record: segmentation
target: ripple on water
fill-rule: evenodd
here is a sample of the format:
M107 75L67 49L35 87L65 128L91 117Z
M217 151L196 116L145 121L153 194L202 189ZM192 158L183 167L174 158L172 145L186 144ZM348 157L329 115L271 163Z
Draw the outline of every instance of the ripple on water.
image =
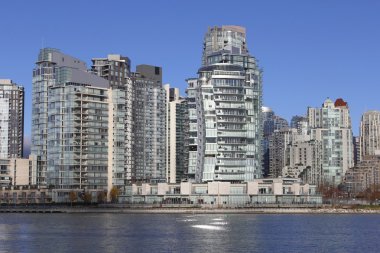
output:
M210 225L226 225L229 223L225 222L214 222L210 223Z

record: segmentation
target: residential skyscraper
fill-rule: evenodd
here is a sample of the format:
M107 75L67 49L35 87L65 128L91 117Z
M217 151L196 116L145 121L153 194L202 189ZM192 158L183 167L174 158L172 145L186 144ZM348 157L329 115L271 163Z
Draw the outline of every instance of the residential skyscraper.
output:
M322 152L323 182L337 185L341 183L347 169L351 168L354 164L353 157L353 137L351 127L351 122L348 105L343 99L338 99L334 102L329 99L326 99L321 108L308 108L308 122L311 133L311 139L319 140L322 144Z
M166 140L167 145L166 149L167 153L166 157L167 161L166 170L166 181L169 183L178 183L187 179L188 159L188 150L189 146L188 141L188 108L186 99L180 97L179 88L170 88L169 84L164 85L166 93L166 98L167 104L166 109L167 111L166 116L167 120L166 125L167 130L166 134L167 142Z
M110 123L113 119L110 113L109 101L111 94L109 88L109 82L105 79L88 72L84 62L65 54L56 49L46 48L40 51L33 74L32 113L32 154L36 159L37 170L35 171L37 178L36 183L41 186L48 186L56 188L58 195L54 197L56 201L66 201L70 191L90 191L95 197L97 191L106 191L110 188L108 180L109 175L108 148L110 143L109 132Z
M131 60L127 57L116 54L111 54L104 58L92 58L92 64L91 70L98 75L108 80L111 87L122 89L128 89L129 79L130 81L131 67Z
M307 135L308 133L308 121L307 117L296 115L297 116L293 116L291 120L290 127L293 128L297 129L297 132L300 134Z
M251 181L262 176L262 157L261 153L262 125L261 111L262 103L262 93L261 72L254 57L249 54L246 45L246 35L245 28L237 26L211 27L205 35L202 62L202 66L199 70L195 98L198 127L197 136L197 163L195 177L195 182L220 181L228 181L232 182Z
M110 167L108 178L109 181L108 186L117 186L120 190L131 180L133 167L132 147L133 143L133 135L132 131L133 125L132 119L133 115L132 105L133 101L133 90L132 81L130 77L131 73L130 67L131 63L129 57L113 54L106 57L108 58L92 58L92 72L109 81L109 107L110 105L109 115L112 119L109 126L109 157L110 157L108 166Z
M14 83L9 79L0 79L0 158L21 158L23 155L24 123L24 88Z
M373 155L380 155L380 111L366 111L362 116L360 127L360 161L364 156Z
M138 181L143 182L164 182L166 179L166 92L162 85L162 71L161 67L146 65L138 65L136 68L136 73L132 73L133 97L133 133L134 139L132 147L133 161L133 168L131 172L131 181L134 182Z
M361 151L360 144L360 136L354 136L353 139L353 144L354 160L354 165L356 166L360 161L360 149Z
M321 180L322 172L322 146L320 141L314 140L310 140L310 135L302 135L296 134L290 144L286 147L285 157L286 165L282 170L282 176L285 177L301 178L304 183L314 184L319 185Z
M282 176L282 169L286 166L287 162L286 157L286 150L288 145L291 144L293 137L296 133L296 129L289 129L285 128L280 130L275 130L269 138L269 174L268 172L269 177L277 177Z
M197 95L198 79L194 78L191 78L186 80L188 84L186 91L187 95L188 116L189 118L188 146L189 144L188 151L189 155L188 162L187 177L189 181L195 181L195 176L198 171L198 178L202 177L200 168L197 170L198 154L198 128L199 130L198 121L198 117L196 101Z
M287 120L284 119L276 115L275 114L271 108L267 107L262 107L263 123L263 137L262 141L263 157L263 170L264 176L268 176L269 174L269 161L270 157L269 142L270 138L274 132L275 130L279 130L289 128L289 124L288 124Z

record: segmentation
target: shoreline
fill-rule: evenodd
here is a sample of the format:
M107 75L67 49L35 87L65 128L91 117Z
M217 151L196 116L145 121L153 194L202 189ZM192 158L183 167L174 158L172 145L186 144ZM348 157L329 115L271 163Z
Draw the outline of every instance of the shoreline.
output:
M97 213L126 214L380 214L380 209L355 209L333 208L76 208L66 207L64 208L39 208L35 209L31 208L1 208L0 213L61 213L74 214Z

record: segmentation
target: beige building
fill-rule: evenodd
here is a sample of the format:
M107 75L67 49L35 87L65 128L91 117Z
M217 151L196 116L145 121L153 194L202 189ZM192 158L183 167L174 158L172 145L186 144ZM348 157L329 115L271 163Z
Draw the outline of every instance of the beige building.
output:
M351 122L348 105L344 100L339 98L334 102L329 99L325 100L321 108L308 108L308 124L310 128L311 139L314 139L322 143L322 153L323 181L335 185L341 184L346 171L354 165L353 150L353 138L351 126Z
M282 171L282 177L302 178L304 182L312 184L319 184L321 179L322 173L322 149L321 142L314 140L310 140L308 135L305 135L304 138L294 139L292 143L287 146L286 151L286 165Z
M47 189L40 189L34 186L34 187L30 186L26 187L20 186L16 187L12 187L6 188L4 187L0 188L0 204L35 204L48 203L52 201L51 196L51 190Z
M128 187L126 196L120 196L120 202L125 203L130 203L151 204L155 203L170 204L196 204L213 205L236 206L242 206L258 204L292 204L296 203L313 204L321 204L322 200L321 196L317 194L315 185L305 184L299 179L287 178L268 178L264 179L256 179L253 181L244 183L216 182L201 183L183 182L175 184L165 183L151 184L145 183L138 185L134 184Z
M364 156L373 155L380 155L380 111L366 111L362 116L360 127L360 161Z
M349 193L356 194L364 191L369 188L376 186L379 187L380 185L380 156L364 156L362 160L354 167L348 170L345 175L344 183Z
M20 158L10 158L8 159L0 159L0 187L21 186L26 186L31 185L30 178L30 159Z
M12 185L15 186L25 186L30 185L29 176L30 168L29 163L30 165L30 160L28 159L20 159L22 158L17 159L11 158L10 161L10 176L12 179Z
M170 84L165 84L164 88L166 92L166 145L167 143L166 152L166 182L171 183L177 183L187 178L188 164L189 157L188 156L188 108L186 99L180 97L180 93L178 88L170 88Z

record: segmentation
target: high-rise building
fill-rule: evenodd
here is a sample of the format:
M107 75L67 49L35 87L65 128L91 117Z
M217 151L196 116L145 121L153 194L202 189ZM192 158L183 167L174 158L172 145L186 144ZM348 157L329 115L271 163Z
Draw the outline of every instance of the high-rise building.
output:
M0 79L0 158L21 158L23 155L24 121L24 88L14 83L8 79Z
M297 129L297 132L300 134L307 135L308 133L308 121L307 117L296 115L297 116L293 116L291 120L290 127L293 128Z
M321 108L308 108L308 122L311 133L311 138L321 142L322 144L322 151L323 183L327 183L337 185L341 183L347 169L351 168L353 165L353 137L351 127L351 122L348 105L343 99L338 99L334 102L329 99L326 99Z
M202 177L200 168L197 171L198 153L198 127L199 129L198 122L198 117L196 101L197 96L198 92L197 93L198 82L196 78L191 78L186 80L188 84L186 91L187 95L187 101L189 122L188 129L189 127L188 134L188 157L189 155L188 162L187 177L189 181L195 181L195 176L198 172L198 178Z
M360 127L360 161L364 156L373 155L380 155L380 111L367 111L362 116Z
M292 141L293 137L296 133L296 129L285 129L287 128L279 130L275 130L269 139L269 174L268 172L269 177L277 177L282 176L282 169L286 166L287 162L286 157L286 151L288 146Z
M178 88L170 88L169 84L164 85L166 93L166 98L167 104L166 109L167 111L166 116L167 120L166 125L167 129L166 136L167 140L166 142L167 146L166 149L167 153L166 157L167 161L166 168L166 181L169 183L177 183L187 179L188 158L188 123L189 125L188 116L188 111L187 102L184 98L180 97L179 90Z
M269 175L269 155L270 157L269 150L269 142L270 138L274 132L275 130L279 130L289 128L289 126L287 120L280 117L276 115L275 114L271 108L267 107L262 107L263 129L262 149L263 151L263 172L265 177Z
M322 149L321 142L316 140L310 140L310 135L298 135L293 136L293 139L289 145L287 146L285 154L286 164L282 171L282 176L284 177L301 178L304 183L314 184L319 185L320 183L322 172Z
M130 81L131 67L131 60L127 57L116 54L111 54L104 58L92 58L92 64L91 70L96 74L108 80L111 87L122 89L129 89L128 85Z
M109 144L108 148L109 156L108 165L110 169L108 177L109 182L108 186L115 186L121 189L131 180L133 167L132 147L133 143L132 123L133 112L132 108L133 98L133 93L132 80L129 78L131 73L130 68L131 63L128 57L113 54L106 57L108 58L92 58L92 72L109 81L109 115L112 119L109 126L108 132Z
M261 153L262 125L261 111L262 103L262 91L261 72L254 57L249 54L246 45L246 35L245 28L237 26L211 27L205 35L202 62L202 66L199 70L195 98L198 127L197 136L197 163L195 177L195 182L220 181L228 181L232 182L251 181L256 178L262 177L262 157ZM189 158L189 166L191 166Z
M363 157L358 163L358 164L351 168L345 173L344 184L346 188L346 191L354 197L357 193L362 193L369 189L376 189L380 184L380 155L369 155Z
M273 110L268 107L262 107L263 119L263 129L264 137L269 136L276 130L279 130L285 128L289 128L289 125L286 119L282 118L274 113Z
M360 144L360 136L354 136L353 139L353 144L354 160L354 165L356 166L360 161L360 149L361 151Z
M133 167L131 174L131 181L134 182L138 181L143 182L164 182L166 179L166 92L162 85L162 71L161 67L146 65L138 65L136 68L136 73L132 73L133 97L133 115L132 119L133 123L133 133L134 139L132 147Z
M109 104L110 96L109 82L105 79L88 72L84 62L54 49L46 48L40 51L33 73L32 112L32 156L36 160L37 169L31 169L37 176L37 180L30 180L41 186L47 186L57 188L57 196L54 196L55 201L67 201L69 191L89 191L95 196L97 191L106 191L110 188L108 180L109 169L108 163L109 132L110 124L113 120L109 113L111 109Z

